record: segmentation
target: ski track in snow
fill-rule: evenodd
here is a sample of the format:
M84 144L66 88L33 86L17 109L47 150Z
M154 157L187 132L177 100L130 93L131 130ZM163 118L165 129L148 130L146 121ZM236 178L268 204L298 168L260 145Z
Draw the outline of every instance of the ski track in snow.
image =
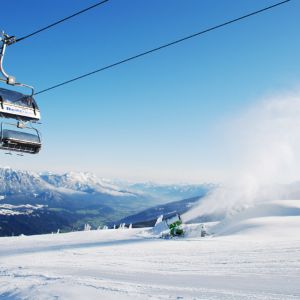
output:
M300 299L300 256L299 252L300 238L295 228L295 238L266 238L249 234L242 236L237 235L201 238L191 238L172 240L155 239L141 229L95 231L48 235L0 238L0 299L275 299Z

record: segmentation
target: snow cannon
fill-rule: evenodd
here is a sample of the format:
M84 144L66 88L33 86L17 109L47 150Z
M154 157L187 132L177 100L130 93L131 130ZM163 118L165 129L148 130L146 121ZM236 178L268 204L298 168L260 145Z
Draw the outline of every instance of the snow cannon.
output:
M182 227L182 220L179 214L177 213L171 213L169 214L164 216L164 215L159 216L153 229L153 231L159 234L161 238L170 238L178 236L182 236L184 235L184 231Z

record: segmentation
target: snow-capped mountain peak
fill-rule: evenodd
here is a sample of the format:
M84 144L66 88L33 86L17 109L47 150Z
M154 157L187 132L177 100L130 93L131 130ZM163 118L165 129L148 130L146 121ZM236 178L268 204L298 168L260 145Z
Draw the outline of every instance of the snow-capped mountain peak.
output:
M87 172L69 172L61 175L57 174L45 174L41 175L41 178L48 183L56 187L63 187L71 190L83 192L88 193L99 193L106 194L114 196L135 196L135 194L128 192L124 191L115 185L109 184L103 181L95 175Z
M43 202L48 200L46 199L54 199L57 201L67 196L75 195L80 196L97 195L102 197L137 197L138 193L127 192L116 186L103 182L95 174L80 172L81 173L71 172L62 174L44 173L39 173L30 171L18 170L7 167L0 167L0 195L1 199L5 199L9 196L14 198L18 197L19 201L21 196L23 203L27 198L29 203L34 200L43 198Z

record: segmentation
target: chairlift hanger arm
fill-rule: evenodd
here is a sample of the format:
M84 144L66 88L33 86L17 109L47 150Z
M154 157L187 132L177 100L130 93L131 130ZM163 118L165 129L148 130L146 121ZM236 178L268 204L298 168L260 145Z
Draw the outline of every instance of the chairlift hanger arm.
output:
M2 45L0 51L0 71L5 79L1 78L0 77L0 81L5 82L5 83L10 85L15 86L25 87L31 89L31 96L35 95L34 94L34 89L32 86L25 84L17 82L15 77L8 74L7 73L4 69L3 66L4 57L5 55L6 47L12 44L16 43L16 37L14 36L10 36L7 34L3 32L2 33L2 38L0 38L0 42L2 42Z
M3 67L3 62L6 49L7 45L8 45L7 41L5 37L6 36L3 32L3 38L1 39L2 45L0 55L0 71L2 74L6 79L5 81L9 84L13 84L14 78L13 76L8 75L5 71Z

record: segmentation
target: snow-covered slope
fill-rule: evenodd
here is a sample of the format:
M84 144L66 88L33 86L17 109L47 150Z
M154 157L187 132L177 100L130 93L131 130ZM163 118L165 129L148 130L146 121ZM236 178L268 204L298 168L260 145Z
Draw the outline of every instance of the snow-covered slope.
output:
M164 240L154 238L149 229L107 230L48 235L0 238L0 299L154 299L247 299L290 300L300 299L300 287L299 283L300 271L300 229L299 200L294 201L278 201L249 209L222 224L223 228L214 235L202 238L197 235L197 225L188 225L189 233L184 239Z

